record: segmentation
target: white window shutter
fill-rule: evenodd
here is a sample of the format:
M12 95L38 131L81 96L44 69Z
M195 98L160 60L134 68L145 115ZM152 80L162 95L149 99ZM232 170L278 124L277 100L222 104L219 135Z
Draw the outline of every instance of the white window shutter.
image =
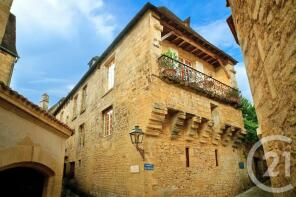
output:
M196 70L200 71L200 72L204 73L203 64L200 62L196 61Z

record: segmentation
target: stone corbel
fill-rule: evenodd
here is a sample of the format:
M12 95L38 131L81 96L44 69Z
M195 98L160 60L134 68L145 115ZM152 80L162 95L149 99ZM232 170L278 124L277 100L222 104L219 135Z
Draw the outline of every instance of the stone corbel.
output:
M182 129L183 128L186 117L186 116L185 112L181 111L178 111L174 117L172 122L171 137L171 138L175 139L179 134Z
M202 128L200 132L200 143L205 144L209 142L210 138L213 133L213 129L214 123L212 120L209 120L204 118L204 122Z
M163 128L163 124L165 120L165 117L167 113L167 109L165 105L157 103L155 103L152 107L151 116L149 119L147 126L146 125L145 135L156 136L157 136L162 132Z
M202 119L200 116L193 116L190 120L189 118L188 125L186 139L188 141L192 141L197 134L198 130L198 128L199 130L201 125Z

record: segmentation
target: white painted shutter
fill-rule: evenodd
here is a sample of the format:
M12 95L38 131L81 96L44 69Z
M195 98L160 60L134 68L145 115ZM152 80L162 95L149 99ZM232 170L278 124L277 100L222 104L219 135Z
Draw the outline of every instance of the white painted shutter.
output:
M200 62L196 61L196 70L200 71L200 72L204 73L203 64Z

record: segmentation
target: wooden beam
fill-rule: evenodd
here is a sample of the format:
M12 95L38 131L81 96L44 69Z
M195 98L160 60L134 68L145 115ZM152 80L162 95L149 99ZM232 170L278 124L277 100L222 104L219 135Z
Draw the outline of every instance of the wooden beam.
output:
M199 49L195 48L190 52L193 53Z
M225 73L228 79L230 79L230 75L227 70L224 63L223 63L221 59L217 59L217 60L221 66Z
M162 41L166 39L172 35L173 35L173 32L171 30L170 32L166 34L162 37L161 36L161 41Z
M178 45L179 47L187 41L182 40Z
M167 28L171 31L173 31L175 35L179 37L183 40L187 42L200 50L216 59L217 59L217 54L215 54L212 52L197 44L196 43L194 40L187 38L187 37L184 33L173 27L171 25L164 21L161 21L161 24Z

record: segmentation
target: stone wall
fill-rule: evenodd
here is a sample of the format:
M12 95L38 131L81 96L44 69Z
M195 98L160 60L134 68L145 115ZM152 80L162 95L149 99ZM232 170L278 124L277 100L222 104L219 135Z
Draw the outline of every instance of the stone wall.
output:
M2 81L7 85L9 85L11 80L12 73L13 67L15 61L15 57L14 57L9 54L5 52L0 50L0 81Z
M233 18L238 38L244 57L244 59L256 110L262 133L262 137L278 134L292 138L292 144L285 144L278 142L272 142L264 146L265 152L274 151L280 155L280 160L276 167L279 172L279 176L271 178L273 187L280 187L291 183L295 188L296 184L295 157L296 144L295 140L296 122L296 47L295 43L296 39L296 22L295 18L296 12L296 2L293 0L279 0L271 1L267 0L243 1L229 0ZM285 177L283 150L291 152L291 177ZM291 191L284 194L278 194L275 196L296 196L295 191ZM272 160L268 160L269 166Z
M7 169L12 169L15 167L28 167L43 173L46 180L43 191L43 196L49 196L56 197L60 196L62 183L65 142L66 136L61 134L60 132L50 126L45 122L38 120L20 109L19 106L14 105L3 100L1 94L0 103L0 137L0 171L3 171ZM12 103L16 102L11 98Z
M175 189L176 196L184 195L189 196L209 196L213 193L217 196L227 196L235 194L249 186L249 180L245 169L238 169L239 162L246 163L242 147L239 142L243 129L242 115L239 110L231 106L216 102L189 90L181 88L160 79L157 59L162 53L161 33L162 29L158 16L149 10L126 36L119 43L99 67L86 81L58 113L57 117L75 129L76 133L67 141L67 163L75 161L75 177L80 185L85 191L97 196L160 196ZM194 114L202 119L205 133L201 133L203 140L198 139L197 133L188 140L183 126L172 141L171 125L177 129L180 127L173 121L179 119L173 115L179 111L180 116L186 119L185 125ZM139 125L145 133L143 145L146 159L144 162L139 153L131 143L129 133L135 125ZM112 105L114 113L114 128L111 136L103 136L103 127L102 112ZM78 113L80 107L82 88L87 85L86 111L78 114L76 118L72 119L73 99L78 95ZM105 88L107 72L106 66L113 59L115 63L115 87L107 93ZM215 125L216 132L207 133L208 126L211 122L211 103L218 106L221 124ZM78 143L79 135L78 129L81 124L85 124L85 145L79 147ZM185 168L184 149L187 145L190 149L191 167ZM154 171L144 170L144 163L152 163L156 166ZM130 169L131 165L138 165L141 170L137 173L131 173ZM215 148L219 153L219 166L215 167ZM198 122L198 117L194 118L194 124Z

